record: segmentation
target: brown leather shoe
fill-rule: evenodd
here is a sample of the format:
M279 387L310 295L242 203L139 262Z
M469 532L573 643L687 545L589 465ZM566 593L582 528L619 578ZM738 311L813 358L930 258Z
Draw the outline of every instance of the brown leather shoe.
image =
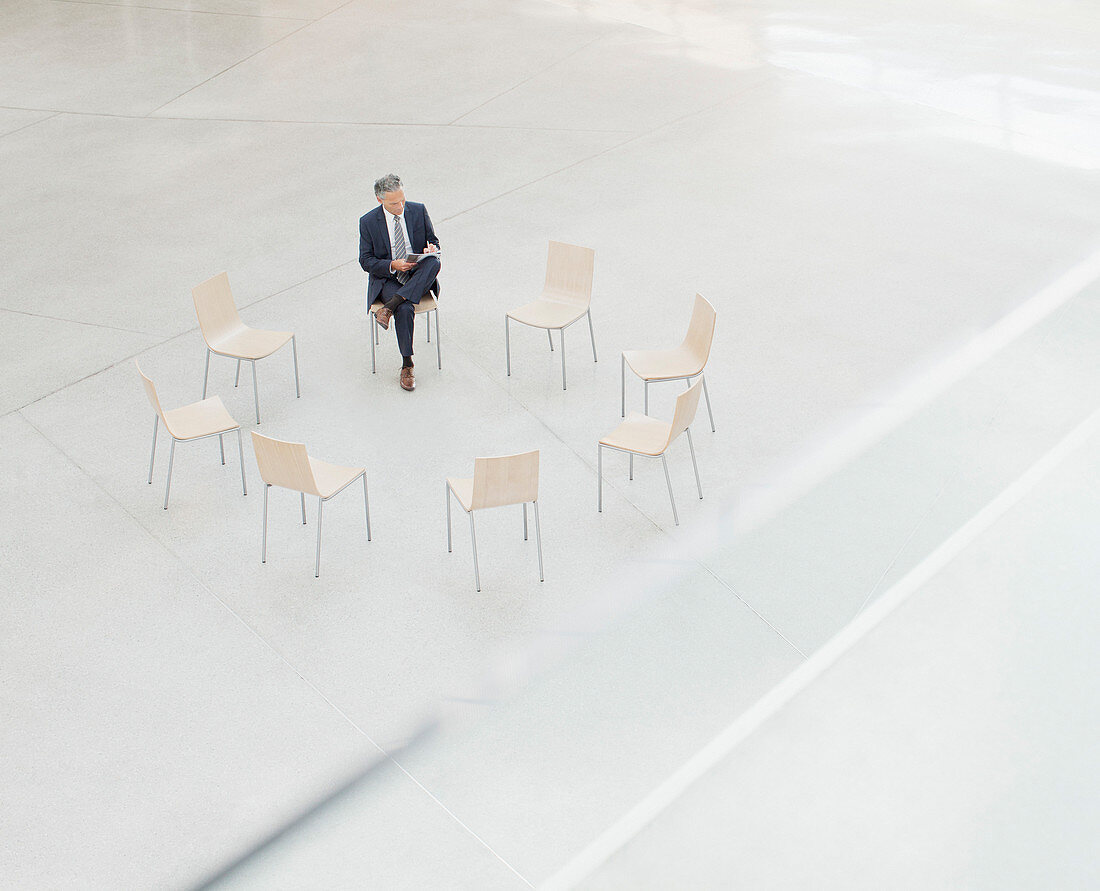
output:
M402 367L400 374L400 386L407 391L412 391L415 387L415 379L412 367Z
M382 305L376 312L375 316L378 323L386 330L388 330L390 321L393 315L393 311L388 306Z

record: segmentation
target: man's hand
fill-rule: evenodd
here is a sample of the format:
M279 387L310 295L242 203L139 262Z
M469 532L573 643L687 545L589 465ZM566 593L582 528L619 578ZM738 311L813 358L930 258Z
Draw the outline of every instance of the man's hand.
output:
M439 251L439 247L435 244L428 242L425 248L424 253L434 253Z
M391 263L391 271L396 272L407 272L415 269L417 264L415 263L404 260L393 260Z

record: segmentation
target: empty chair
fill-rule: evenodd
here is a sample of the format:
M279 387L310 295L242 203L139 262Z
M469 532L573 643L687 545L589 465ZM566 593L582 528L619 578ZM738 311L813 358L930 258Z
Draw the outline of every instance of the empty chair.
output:
M426 293L414 307L414 315L427 314L426 323L426 334L427 342L431 343L431 313L435 313L437 359L437 366L441 371L441 361L438 306L435 297ZM376 313L384 304L379 300L366 306L372 329L371 344L372 374L376 372L376 347L378 343L381 326L377 324Z
M252 431L252 440L260 474L265 484L261 562L266 562L268 491L273 485L300 492L302 523L306 525L305 494L318 496L318 505L315 577L319 577L323 512L324 503L360 478L363 482L367 540L371 540L368 491L364 468L332 465L310 457L303 444L272 439Z
M242 322L232 296L227 274L223 272L194 288L192 294L201 332L207 345L206 363L204 374L203 399L206 395L211 353L237 359L236 377L234 386L238 386L241 360L251 362L255 405L256 423L260 424L256 362L274 353L290 341L293 352L296 394L300 399L300 388L295 336L293 332L275 331L251 328Z
M595 250L587 248L551 241L548 250L546 278L542 294L535 301L506 313L506 357L507 373L510 377L510 339L509 320L514 320L522 324L547 330L551 351L553 347L551 330L559 330L563 385L566 390L566 373L564 339L564 330L587 315L594 362L597 358L590 309Z
M155 386L144 373L135 359L135 364L142 378L146 393L155 413L148 482L151 486L159 424L163 422L172 439L166 487L163 508L167 510L174 462L174 449L177 441L193 441L218 435L221 454L221 464L225 465L224 434L235 430L237 434L240 461L243 495L247 494L240 426L227 411L219 397L215 396L175 409L165 411L161 407Z
M627 366L644 381L645 395L645 415L649 412L649 384L658 381L685 380L700 376L703 383L703 393L706 401L712 432L715 428L704 372L711 348L716 320L716 312L713 306L703 297L697 293L687 333L682 344L674 349L649 351L635 350L622 352L621 382L622 416L625 417L625 371Z
M631 453L631 480L633 456L638 455L661 458L675 521L678 526L678 517L665 455L669 447L681 434L686 432L700 500L703 496L690 428L697 410L701 381L697 381L677 397L673 421L669 423L634 412L615 429L598 441L598 510L602 512L602 452L604 448Z
M475 526L473 512L482 509L522 503L524 541L528 539L527 502L533 503L540 578L540 582L544 580L538 505L539 450L508 456L476 458L473 479L447 478L446 483L446 500L448 552L452 552L451 513L451 494L457 499L460 506L469 514L476 589L480 592Z

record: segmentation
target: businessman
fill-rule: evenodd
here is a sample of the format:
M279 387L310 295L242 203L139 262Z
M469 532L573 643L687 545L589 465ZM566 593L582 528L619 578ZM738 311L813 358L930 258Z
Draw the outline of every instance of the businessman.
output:
M378 323L388 330L390 321L394 322L398 344L403 360L399 380L402 388L411 391L415 386L413 355L413 333L415 306L429 291L438 296L439 286L436 279L441 264L437 257L426 257L416 263L404 259L410 253L434 253L439 251L439 243L424 205L406 200L402 182L396 174L388 174L375 182L374 190L379 206L360 217L360 265L368 274L367 303L381 303L376 312Z

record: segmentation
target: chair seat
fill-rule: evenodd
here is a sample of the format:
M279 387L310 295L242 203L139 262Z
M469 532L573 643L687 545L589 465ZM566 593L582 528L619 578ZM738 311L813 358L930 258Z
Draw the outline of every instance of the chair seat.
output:
M696 375L702 372L704 365L695 354L682 347L669 350L657 350L653 351L635 350L624 351L622 355L626 363L637 376L648 381L682 378Z
M262 359L274 353L293 338L293 332L277 331L250 328L244 325L241 328L208 344L215 352L235 358L250 360Z
M420 314L433 311L437 309L436 299L431 295L426 295L421 298L418 304L414 304L415 314ZM376 300L370 306L368 311L372 314L376 314L383 304L381 300Z
M320 497L325 499L330 498L365 472L365 468L359 467L348 467L330 464L309 456L308 459Z
M663 421L637 413L631 413L617 428L599 440L600 444L641 454L652 456L662 455L667 446L671 425Z
M217 395L201 401L164 412L164 420L170 434L177 440L187 440L238 429L239 425L228 412Z
M458 499L463 508L468 512L471 510L473 495L473 485L474 481L472 478L464 479L447 478L447 483Z
M534 327L550 329L560 329L574 322L586 314L588 308L580 307L574 303L565 303L541 298L535 301L508 312L506 316L520 323Z

